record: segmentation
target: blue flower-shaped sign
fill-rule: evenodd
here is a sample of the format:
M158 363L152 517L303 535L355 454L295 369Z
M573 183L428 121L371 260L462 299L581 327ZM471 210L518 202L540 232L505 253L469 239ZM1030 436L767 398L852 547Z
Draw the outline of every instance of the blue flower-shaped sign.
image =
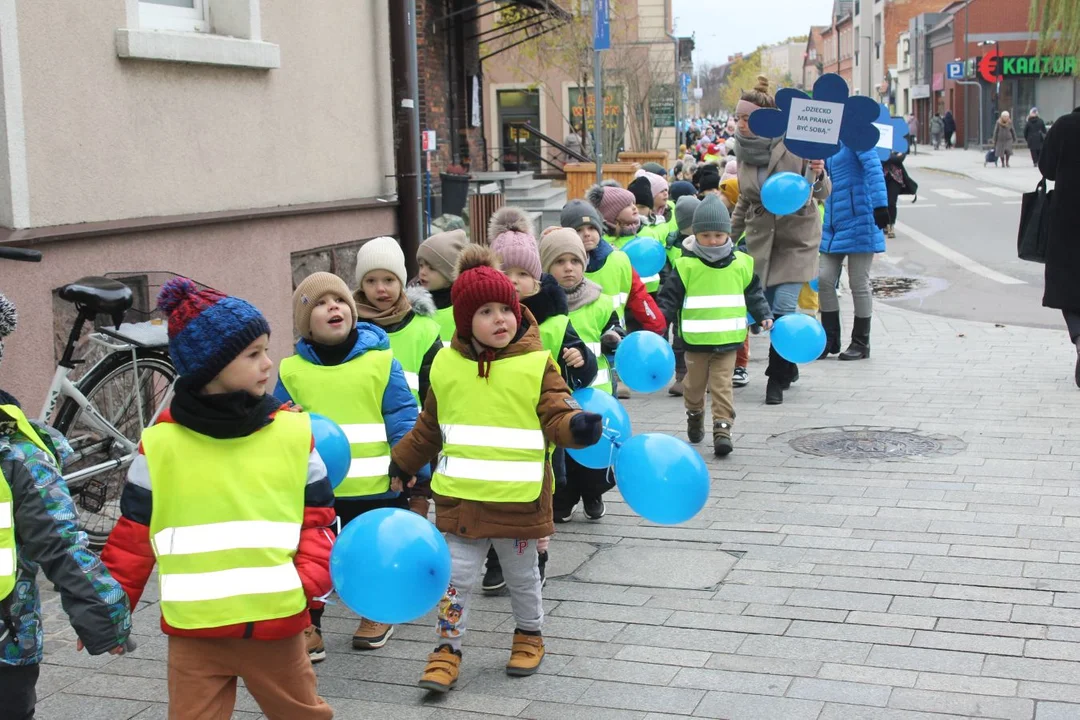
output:
M833 72L822 76L814 83L812 99L807 93L791 88L783 88L776 93L777 108L761 108L750 115L749 125L752 132L763 137L784 137L785 146L794 154L807 159L824 159L839 152L841 142L856 151L864 151L875 147L879 140L879 129L872 124L877 120L880 108L877 102L865 96L849 97L847 84L842 77Z
M883 161L888 159L891 152L898 152L902 153L907 151L907 145L906 136L908 132L907 122L903 118L891 116L887 106L882 103L879 107L879 115L874 125L879 129L880 138L876 147L879 157Z

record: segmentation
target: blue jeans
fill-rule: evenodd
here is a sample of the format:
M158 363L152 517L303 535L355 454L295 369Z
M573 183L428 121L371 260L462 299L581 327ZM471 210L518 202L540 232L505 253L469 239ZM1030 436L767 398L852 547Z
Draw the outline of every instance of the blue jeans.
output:
M795 313L798 309L798 298L804 283L796 282L794 283L784 283L766 288L765 294L774 316L778 316Z

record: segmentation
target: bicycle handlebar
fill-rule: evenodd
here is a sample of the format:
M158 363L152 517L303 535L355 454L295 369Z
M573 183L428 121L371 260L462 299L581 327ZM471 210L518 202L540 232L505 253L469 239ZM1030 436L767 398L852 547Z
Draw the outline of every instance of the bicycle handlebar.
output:
M28 262L40 262L42 259L42 252L23 248L0 246L0 259L5 259Z

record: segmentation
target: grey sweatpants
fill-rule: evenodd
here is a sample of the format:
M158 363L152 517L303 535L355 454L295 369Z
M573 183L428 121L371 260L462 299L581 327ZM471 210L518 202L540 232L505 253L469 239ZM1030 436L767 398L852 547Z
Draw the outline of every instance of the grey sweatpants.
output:
M870 282L870 270L874 253L853 253L851 254L820 254L819 259L819 289L820 309L824 312L835 312L839 310L839 306L836 288L844 259L847 257L848 279L853 299L855 316L862 318L872 317L872 290Z
M450 584L438 607L437 635L439 644L449 644L454 650L460 650L462 638L466 630L470 594L479 580L489 547L495 547L510 596L517 629L532 631L541 631L543 616L540 576L537 564L538 560L537 540L491 539L469 539L447 533L445 537L451 554L452 571Z

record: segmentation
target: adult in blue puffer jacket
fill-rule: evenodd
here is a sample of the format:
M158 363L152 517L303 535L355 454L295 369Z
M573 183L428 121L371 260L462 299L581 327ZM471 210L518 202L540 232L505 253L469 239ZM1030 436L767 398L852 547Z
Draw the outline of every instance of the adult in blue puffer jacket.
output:
M827 335L827 344L821 358L840 352L839 360L856 360L868 358L872 308L870 273L873 255L885 251L884 229L888 224L888 201L883 169L876 150L857 152L843 145L841 151L826 161L828 175L832 178L832 192L825 201L824 226L820 248L819 289L822 323ZM841 323L836 287L845 257L847 258L848 278L854 302L855 317L850 346L840 354Z

